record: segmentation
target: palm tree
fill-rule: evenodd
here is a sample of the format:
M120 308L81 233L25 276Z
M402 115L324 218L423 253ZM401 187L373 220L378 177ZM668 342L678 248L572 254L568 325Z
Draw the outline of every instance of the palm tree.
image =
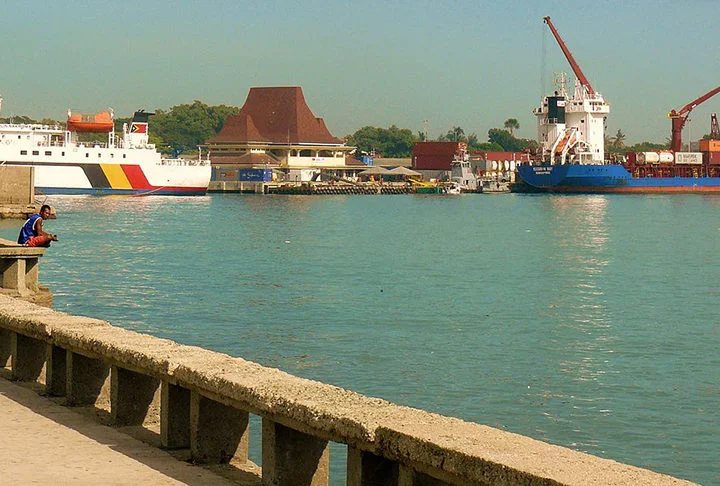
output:
M504 127L509 130L511 135L514 136L514 131L515 129L519 129L520 127L518 120L513 118L509 118L511 119L507 119L504 123Z
M619 129L618 130L615 136L610 139L612 148L613 148L617 150L621 149L625 147L625 143L626 135L621 131L623 130Z
M461 141L464 135L464 130L460 127L459 126L455 126L451 131L453 137L455 141Z

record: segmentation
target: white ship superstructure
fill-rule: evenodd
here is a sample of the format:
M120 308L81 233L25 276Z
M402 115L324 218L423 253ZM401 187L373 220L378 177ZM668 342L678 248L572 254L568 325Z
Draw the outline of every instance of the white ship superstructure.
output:
M126 123L121 137L115 134L112 113L105 112L89 116L68 114L67 128L37 124L0 124L0 165L34 167L34 180L36 192L44 194L133 194L188 195L205 194L209 183L211 169L209 160L199 157L194 160L164 158L148 140L148 119L151 114L140 111L135 114L129 127ZM107 140L100 142L81 142L79 133L107 133Z
M591 92L576 79L573 95L568 96L565 84L565 74L561 73L556 79L556 85L559 89L552 95L544 98L541 105L532 111L537 118L538 140L541 145L543 160L559 164L602 164L604 159L605 122L611 108L601 94L595 91Z

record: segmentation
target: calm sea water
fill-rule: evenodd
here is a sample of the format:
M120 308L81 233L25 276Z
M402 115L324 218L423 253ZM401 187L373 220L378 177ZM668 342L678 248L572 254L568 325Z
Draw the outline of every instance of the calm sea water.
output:
M227 353L362 393L531 436L538 439L707 484L720 483L720 196L550 196L546 195L364 196L334 197L216 195L199 198L125 197L57 197L49 199L60 217L46 226L61 237L41 261L41 279L55 294L55 309L109 320L116 325ZM19 222L1 221L0 236L15 239Z

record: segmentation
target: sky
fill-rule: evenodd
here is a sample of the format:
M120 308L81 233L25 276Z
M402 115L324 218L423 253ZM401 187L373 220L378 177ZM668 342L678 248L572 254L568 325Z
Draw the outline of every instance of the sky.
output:
M8 2L0 19L0 94L4 99L0 116L21 115L64 119L67 109L88 114L112 107L118 117L130 116L135 109L162 109L199 100L208 105L243 105L251 86L300 86L314 115L323 118L332 134L341 138L365 126L410 128L415 133L426 130L432 139L456 126L486 142L488 129L502 126L506 119L515 118L521 123L517 136L536 139L536 122L531 111L553 88L553 72L573 73L542 18L549 15L591 84L612 106L606 129L611 137L621 128L630 144L643 141L664 142L670 135L669 110L679 108L720 85L719 13L717 0L596 1L376 0L351 1L323 0L250 2L245 0L167 1L104 0ZM693 110L683 140L696 139L709 132L711 113L720 112L720 93Z

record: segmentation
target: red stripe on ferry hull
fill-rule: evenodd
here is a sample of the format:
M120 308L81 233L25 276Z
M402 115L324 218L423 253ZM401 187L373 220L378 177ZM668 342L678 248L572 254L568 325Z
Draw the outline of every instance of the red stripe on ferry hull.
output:
M154 186L150 184L140 166L136 165L121 165L122 169L131 185L132 191L139 195L203 195L207 193L207 187L170 186Z
M551 189L547 188L539 188L552 193L581 193L585 194L592 193L600 194L611 193L654 194L720 194L720 186L695 186L691 187L687 186L651 187L609 187L587 186L574 186L570 187L556 186Z
M145 189L150 190L157 188L150 184L142 170L139 165L126 165L121 165L122 169L131 185L132 189Z

